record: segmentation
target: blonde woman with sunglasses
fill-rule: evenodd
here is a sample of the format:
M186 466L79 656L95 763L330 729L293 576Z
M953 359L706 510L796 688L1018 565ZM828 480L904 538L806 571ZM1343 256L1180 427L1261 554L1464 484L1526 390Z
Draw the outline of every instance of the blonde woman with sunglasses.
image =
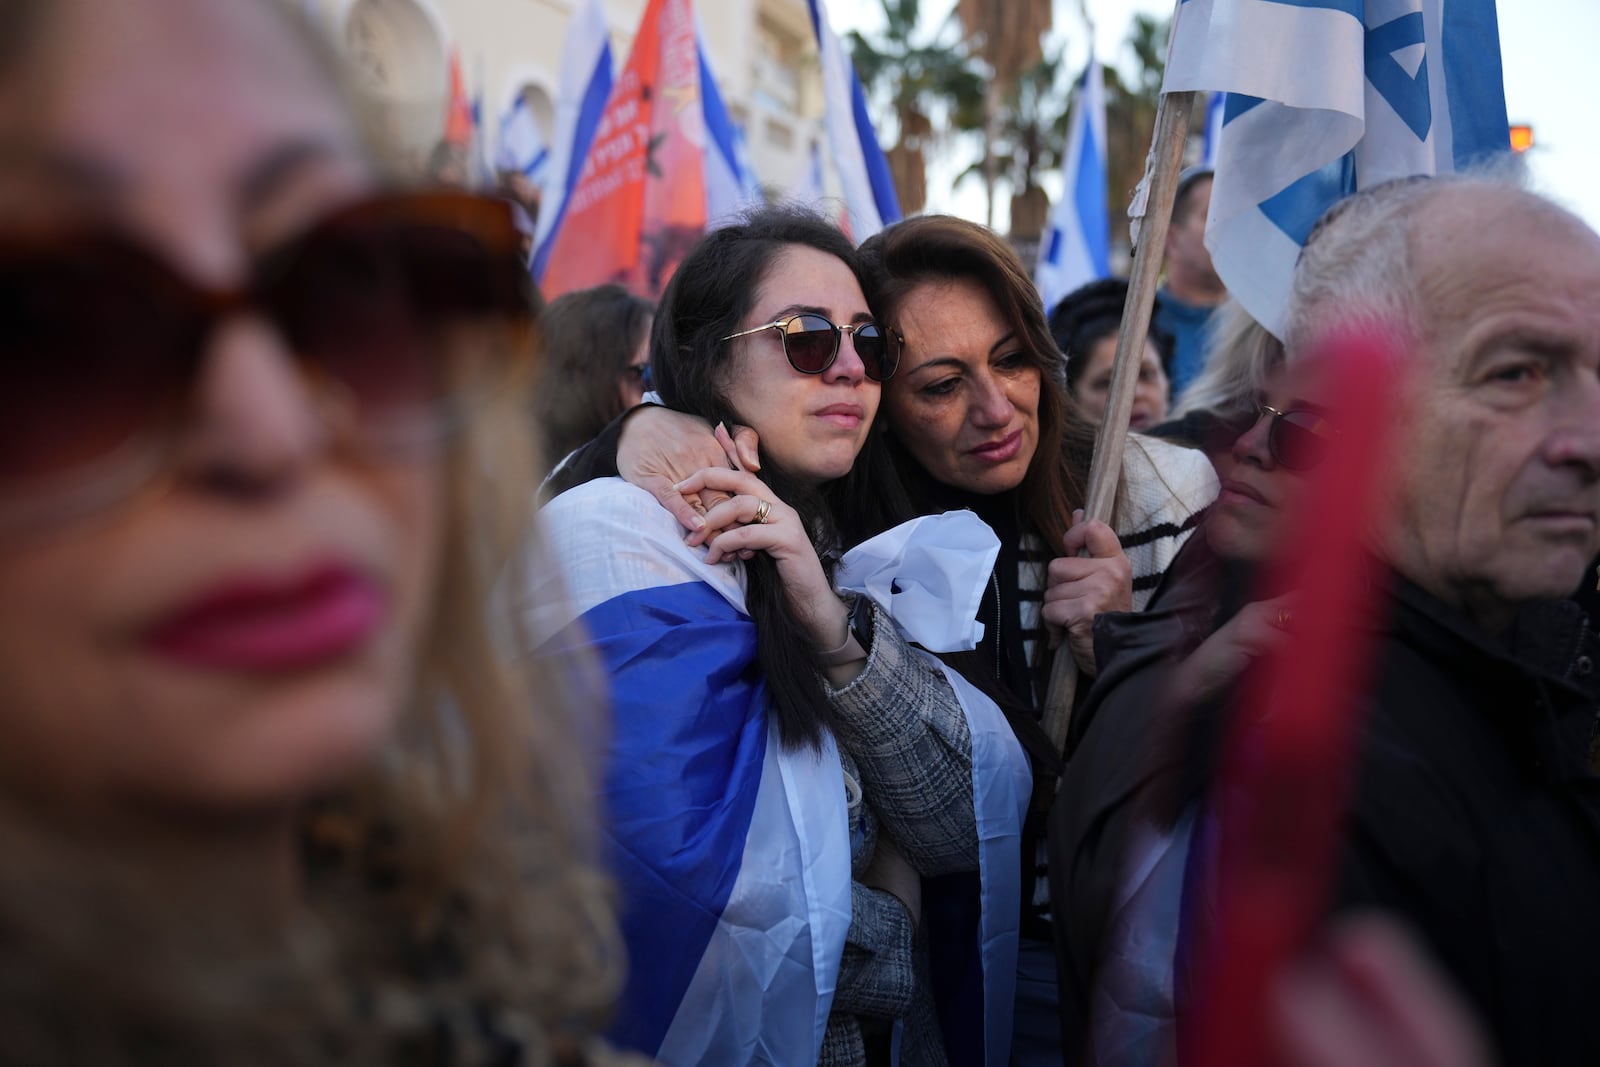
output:
M280 5L259 0L0 0L0 693L0 1061L10 1065L583 1063L589 1030L612 996L612 928L590 847L583 764L571 733L562 675L505 655L513 620L493 616L489 589L525 533L521 379L533 321L508 210L468 196L407 194L385 182L330 64Z

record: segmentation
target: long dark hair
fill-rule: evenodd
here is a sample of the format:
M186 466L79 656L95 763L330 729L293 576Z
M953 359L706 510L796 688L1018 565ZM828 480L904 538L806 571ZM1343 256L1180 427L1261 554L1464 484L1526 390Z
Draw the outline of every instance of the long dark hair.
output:
M1011 246L987 227L951 216L927 215L896 222L865 242L860 252L872 284L866 291L876 298L878 311L894 326L908 294L925 283L965 280L981 285L1022 342L1023 358L1040 372L1039 439L1035 455L1014 497L1019 525L1057 547L1072 521L1072 512L1083 505L1096 434L1095 424L1082 416L1066 387L1066 362L1048 328L1040 294ZM902 448L892 450L910 485L927 477Z
M855 248L835 226L807 209L786 205L759 209L707 235L686 255L663 293L651 334L651 370L656 390L667 405L715 423L743 421L726 396L733 349L722 338L736 331L755 303L756 294L786 247L809 247L840 259L869 293ZM746 563L747 584L746 607L758 630L758 658L770 692L781 740L788 747L817 746L832 723L816 652L800 630L772 558L760 553ZM879 433L873 432L849 475L816 490L802 483L764 452L759 477L800 513L831 581L840 540L831 504L870 499L876 508L896 499L892 469Z

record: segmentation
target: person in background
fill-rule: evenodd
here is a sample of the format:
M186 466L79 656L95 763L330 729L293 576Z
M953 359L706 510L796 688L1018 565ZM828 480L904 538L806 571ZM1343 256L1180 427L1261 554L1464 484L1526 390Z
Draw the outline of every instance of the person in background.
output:
M534 253L536 232L534 217L518 200L507 198L512 211L514 227L518 236L518 250L520 261L526 264L530 264Z
M1233 443L1255 417L1267 380L1283 364L1282 344L1248 314L1236 300L1228 299L1211 318L1207 366L1173 410L1171 419L1147 429L1148 434L1204 451L1224 478Z
M1227 297L1226 288L1216 272L1204 239L1214 176L1209 169L1191 168L1180 175L1164 249L1165 283L1156 296L1153 324L1174 339L1173 351L1167 368L1174 402L1181 402L1191 382L1202 372L1206 364L1207 323L1214 309Z
M641 401L648 364L648 345L654 307L650 301L632 294L620 285L608 284L562 295L550 304L543 315L544 359L536 400L536 425L543 438L545 462L552 465L593 438L609 423Z
M521 207L526 214L531 232L536 226L541 210L542 188L538 181L521 171L513 171L501 170L496 175L501 195L511 199Z
M1128 287L1126 279L1110 278L1092 282L1065 296L1049 314L1050 333L1066 359L1066 377L1068 389L1086 418L1101 422L1108 402L1115 354ZM1163 421L1167 415L1170 390L1160 350L1170 347L1171 339L1155 330L1146 340L1128 425L1140 433Z
M441 138L429 154L424 168L426 180L433 185L464 190L468 184L468 162L465 147Z
M613 996L617 937L599 867L570 682L557 664L507 654L515 621L490 590L519 555L527 530L526 336L533 329L506 205L456 193L410 193L386 180L336 66L285 5L251 0L0 0L0 732L0 1062L21 1067L290 1067L609 1062L588 1038Z
M1339 422L1318 403L1319 384L1307 366L1291 381L1281 367L1266 379L1250 425L1232 444L1219 495L1195 537L1186 544L1145 612L1102 615L1094 629L1102 670L1077 713L1084 732L1063 779L1049 827L1052 904L1062 988L1061 1022L1067 1062L1109 1067L1154 1067L1172 1056L1174 1013L1173 963L1179 940L1179 915L1194 816L1205 782L1218 723L1241 676L1254 660L1282 645L1291 591L1260 584L1271 554L1279 547L1307 490L1306 474L1319 464Z
M1293 282L1285 347L1289 367L1353 320L1393 331L1408 375L1386 513L1374 518L1371 549L1387 571L1386 620L1363 702L1356 783L1332 894L1334 912L1384 910L1411 924L1484 1024L1502 1063L1579 1064L1600 1063L1600 1032L1592 1024L1592 990L1600 986L1600 911L1600 784L1589 762L1599 692L1592 632L1570 594L1600 549L1600 306L1600 235L1571 213L1493 174L1457 174L1371 190L1307 244Z
M1025 746L1036 756L1035 781L1043 783L1024 835L1025 903L1012 1064L1060 1063L1055 967L1044 852L1043 815L1061 758L1039 728L1054 655L1070 654L1085 677L1097 672L1092 629L1095 618L1106 611L1141 610L1216 492L1215 477L1203 456L1136 436L1127 444L1112 523L1084 522L1081 513L1096 430L1065 388L1065 368L1032 280L1007 243L981 225L945 216L925 216L893 224L862 245L884 316L906 339L901 371L885 390L885 436L916 510L923 514L970 508L996 530L1002 546L979 617L987 627L979 649L956 664L970 679L995 688ZM962 886L945 884L938 895L925 894L925 906L960 907ZM947 1000L940 1015L950 1017L960 1009ZM945 961L956 957L959 946L946 946Z

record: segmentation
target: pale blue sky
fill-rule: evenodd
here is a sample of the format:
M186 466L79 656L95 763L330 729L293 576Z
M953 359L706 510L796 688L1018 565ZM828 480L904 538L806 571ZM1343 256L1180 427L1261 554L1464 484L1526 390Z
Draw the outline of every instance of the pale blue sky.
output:
M1506 0L1498 6L1508 113L1512 122L1532 124L1537 146L1528 159L1537 188L1563 202L1600 230L1600 123L1595 120L1594 94L1585 80L1600 36L1600 0ZM1122 44L1134 13L1167 14L1174 8L1170 0L1086 0L1096 24L1097 51L1104 61L1119 65L1127 59ZM970 181L954 194L948 191L953 174L970 159L930 168L930 208L952 211L981 220L984 208L978 181ZM838 32L858 27L870 33L883 25L880 0L832 0L829 13ZM1086 54L1086 35L1076 0L1056 0L1058 31L1067 39L1070 65L1080 66ZM944 17L950 0L924 0L925 18Z

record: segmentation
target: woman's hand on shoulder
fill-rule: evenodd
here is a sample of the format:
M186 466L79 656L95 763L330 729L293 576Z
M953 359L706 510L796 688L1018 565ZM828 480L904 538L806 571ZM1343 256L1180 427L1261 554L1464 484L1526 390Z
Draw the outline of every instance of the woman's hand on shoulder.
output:
M686 497L716 494L721 499L704 514L704 525L689 533L685 543L707 547L707 563L717 563L736 558L748 560L760 551L773 558L797 616L797 621L819 650L839 647L848 635L848 612L828 581L800 514L775 496L770 488L752 473L719 467L706 467L675 486Z
M703 527L703 514L716 504L726 499L726 494L709 490L702 493L684 494L676 486L697 471L710 466L727 466L758 470L760 466L755 432L747 427L735 427L732 436L720 425L713 430L700 418L657 405L644 405L624 421L618 446L617 467L619 475L629 483L649 491L689 531Z
M1101 521L1084 521L1081 511L1075 513L1075 523L1063 538L1063 555L1050 562L1041 616L1050 634L1051 647L1058 647L1064 634L1069 648L1082 673L1096 674L1093 646L1093 620L1100 612L1132 610L1132 568L1112 527Z
M1235 684L1252 662L1279 647L1285 639L1293 620L1290 594L1272 599L1250 603L1196 648L1179 667L1174 677L1175 690L1189 701L1204 701L1220 695Z

